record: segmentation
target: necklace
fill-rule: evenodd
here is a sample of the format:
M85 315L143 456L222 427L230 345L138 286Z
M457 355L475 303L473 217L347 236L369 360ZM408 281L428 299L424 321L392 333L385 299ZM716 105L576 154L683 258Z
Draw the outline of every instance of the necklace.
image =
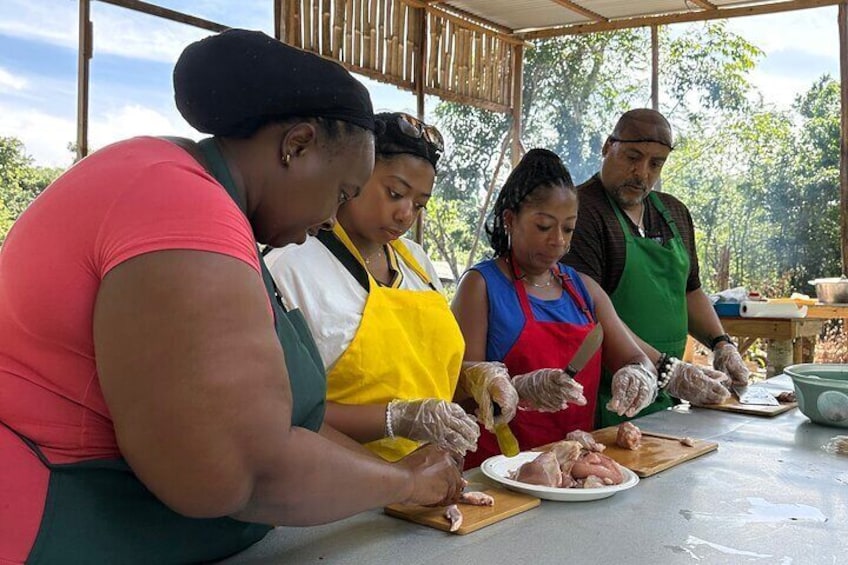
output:
M377 251L367 256L363 257L366 264L370 266L377 259L381 258L384 254L384 247L381 246Z
M646 207L643 199L640 203L641 208L639 213L638 222L633 222L636 227L638 232L641 237L645 237L646 231L644 226L644 222Z
M554 280L554 276L552 272L548 271L549 276L548 280L544 283L536 283L528 279L525 275L522 279L525 283L531 286L538 288L544 288L548 287L552 285Z

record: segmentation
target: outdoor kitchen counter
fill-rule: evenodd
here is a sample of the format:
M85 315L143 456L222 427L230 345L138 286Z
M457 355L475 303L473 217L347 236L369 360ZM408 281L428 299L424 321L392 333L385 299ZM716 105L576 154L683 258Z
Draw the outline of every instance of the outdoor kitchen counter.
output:
M419 564L612 563L698 563L829 564L844 563L848 552L848 457L829 453L820 448L832 437L848 431L814 425L796 409L774 418L755 417L695 408L684 411L668 411L641 418L636 423L646 430L719 442L718 450L642 480L636 487L606 499L582 503L542 501L542 506L461 537L384 515L381 511L371 511L330 525L306 528L276 528L262 541L225 564L284 563Z

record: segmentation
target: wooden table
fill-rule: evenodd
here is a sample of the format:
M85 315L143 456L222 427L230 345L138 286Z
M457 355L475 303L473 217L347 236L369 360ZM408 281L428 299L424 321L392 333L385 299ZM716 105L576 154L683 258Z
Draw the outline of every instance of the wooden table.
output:
M807 315L805 316L809 319L848 319L848 304L826 304L817 303L817 304L808 306Z
M739 337L740 341L738 346L740 353L744 353L753 343L757 339L765 339L780 342L788 342L792 344L792 361L797 364L803 362L803 340L808 339L814 344L823 326L823 319L797 318L720 317L721 323L728 334ZM774 369L782 371L782 366Z
M847 430L814 425L796 409L770 419L692 407L688 411L664 410L639 419L634 422L645 430L718 442L718 450L641 480L636 487L602 500L583 502L542 501L541 506L461 537L388 516L376 509L333 524L302 528L278 527L251 548L225 561L225 565L303 564L362 565L463 565L483 563L487 565L587 563L611 563L680 565L756 563L832 564L845 562L848 551L848 507L845 503L848 475L845 456L828 453L820 446ZM471 483L487 481L468 473ZM791 389L791 380L784 378L786 390ZM315 503L333 503L327 497Z

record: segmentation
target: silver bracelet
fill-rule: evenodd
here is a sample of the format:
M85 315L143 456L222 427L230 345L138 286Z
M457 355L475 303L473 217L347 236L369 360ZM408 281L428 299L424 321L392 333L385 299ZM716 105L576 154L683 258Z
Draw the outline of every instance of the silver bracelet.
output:
M387 403L386 412L385 423L385 427L386 437L393 439L395 438L392 424L391 409L392 405L398 399L393 399Z

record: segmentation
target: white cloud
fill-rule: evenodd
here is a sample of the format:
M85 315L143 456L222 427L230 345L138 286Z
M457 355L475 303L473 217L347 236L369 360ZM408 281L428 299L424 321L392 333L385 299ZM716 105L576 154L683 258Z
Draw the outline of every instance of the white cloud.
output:
M819 56L838 58L839 46L836 6L831 6L783 13L736 18L728 20L728 29L740 35L760 48L767 54L792 49Z
M31 109L7 106L0 102L0 131L2 135L16 137L24 144L26 153L32 157L37 165L48 166L67 167L72 161L72 156L67 147L76 137L75 128L75 119L53 115Z
M172 116L166 115L155 109L135 104L131 104L122 107L104 116L96 118L90 123L89 135L90 139L89 143L91 151L120 140L141 135L173 135L193 138L197 138L201 135L189 126L178 116Z
M0 66L0 92L13 90L18 91L23 90L28 85L28 81L23 77L14 75Z

